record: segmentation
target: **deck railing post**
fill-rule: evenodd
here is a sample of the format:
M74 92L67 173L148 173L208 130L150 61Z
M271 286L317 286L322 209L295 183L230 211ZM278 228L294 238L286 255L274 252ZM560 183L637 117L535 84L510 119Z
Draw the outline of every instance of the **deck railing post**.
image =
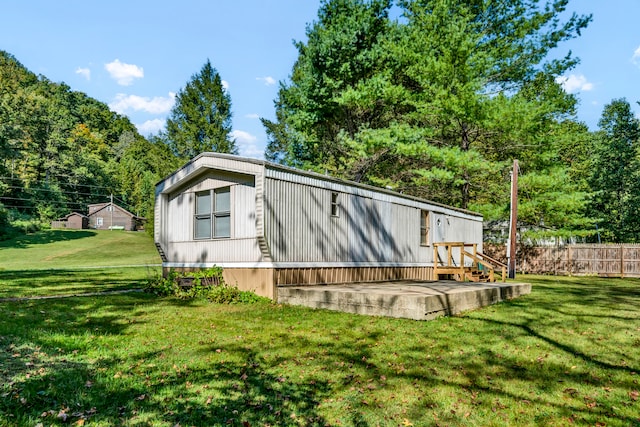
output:
M434 280L439 280L438 269L438 246L435 242L434 244L433 259L433 268Z
M478 256L477 247L477 243L474 243L473 246L473 252L474 258L473 267L474 269L478 269L478 261L477 254Z

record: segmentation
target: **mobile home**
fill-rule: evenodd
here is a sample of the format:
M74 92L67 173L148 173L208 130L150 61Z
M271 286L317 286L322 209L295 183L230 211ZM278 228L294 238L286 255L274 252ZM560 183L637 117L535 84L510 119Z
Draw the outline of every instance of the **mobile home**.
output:
M215 266L223 266L225 281L276 300L278 286L297 284L319 284L408 279L434 280L434 242L464 242L482 249L482 216L476 213L424 200L387 190L288 167L265 161L215 153L202 153L156 185L154 232L156 245L162 257L165 273L171 269L187 271Z

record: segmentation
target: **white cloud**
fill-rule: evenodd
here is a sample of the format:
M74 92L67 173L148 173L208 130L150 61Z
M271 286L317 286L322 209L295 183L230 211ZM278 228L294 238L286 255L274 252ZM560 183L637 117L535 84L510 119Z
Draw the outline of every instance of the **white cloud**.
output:
M256 80L261 81L263 81L265 85L270 86L274 85L276 84L276 80L272 77L270 76L267 76L263 77L257 77Z
M138 111L142 111L153 114L164 114L170 111L175 102L175 93L170 92L167 97L155 97L153 98L143 97L135 95L117 94L115 100L109 104L110 109L118 113L123 114L129 110Z
M137 66L133 64L128 64L120 62L119 59L115 59L113 62L105 64L105 68L113 79L115 79L119 85L125 86L132 85L134 78L140 78L144 77L144 73L143 68Z
M157 133L165 127L166 120L160 119L152 119L154 120L149 120L141 124L136 124L137 129L142 135L146 136Z
M245 115L246 118L251 119L258 119L261 117L258 114L254 113L253 114L249 114Z
M631 59L631 62L636 65L640 66L640 45L634 52L634 53Z
M80 67L76 69L75 73L80 75L88 80L90 80L91 74L91 72L89 68L84 68Z
M222 79L221 84L222 86L225 91L228 91L229 87L229 83L227 81L223 80Z
M581 91L589 91L593 89L593 84L587 80L587 78L583 75L576 75L572 74L568 76L558 76L555 81L562 86L564 90L568 93L573 93Z
M230 138L235 139L238 149L239 155L246 157L257 158L264 159L264 149L259 147L257 143L257 137L245 131L239 130L233 130L230 134Z

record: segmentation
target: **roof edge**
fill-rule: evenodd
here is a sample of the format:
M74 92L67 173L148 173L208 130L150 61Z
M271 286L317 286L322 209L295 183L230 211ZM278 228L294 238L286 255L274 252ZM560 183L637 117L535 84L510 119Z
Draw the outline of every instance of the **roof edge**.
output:
M201 158L206 157L210 157L250 163L274 170L279 170L295 174L312 178L363 189L397 197L417 202L424 203L443 208L444 209L449 209L472 216L483 217L480 213L473 211L444 204L436 202L430 200L408 195L384 188L326 175L311 171L307 171L265 160L245 157L237 155L231 154L211 152L203 152L187 162L181 167L157 183L156 187L181 171Z

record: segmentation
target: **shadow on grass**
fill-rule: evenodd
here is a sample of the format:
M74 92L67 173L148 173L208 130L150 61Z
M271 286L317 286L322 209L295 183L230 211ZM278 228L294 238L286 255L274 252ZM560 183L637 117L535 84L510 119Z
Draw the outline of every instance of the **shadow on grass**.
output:
M57 417L62 410L72 422L87 417L91 422L115 425L179 424L184 425L338 425L332 416L344 425L400 425L405 418L417 425L550 425L577 424L638 425L640 421L628 414L636 403L626 396L639 388L630 369L594 357L581 343L556 338L557 322L572 320L583 311L578 294L559 300L555 288L541 289L542 293L459 317L427 322L367 317L285 306L259 305L250 308L221 306L202 311L203 304L194 301L160 300L145 294L39 302L0 304L0 393L7 395L0 403L0 421L10 425L63 424ZM184 326L171 328L175 312ZM591 306L598 312L616 307L597 304ZM179 345L175 334L188 334L188 339ZM637 366L637 356L631 355L629 366ZM620 298L625 306L637 297ZM147 336L143 330L155 329L157 333ZM139 344L129 347L132 335ZM174 360L184 352L184 362ZM132 330L132 324L147 327ZM555 314L556 309L569 314Z
M96 231L86 230L48 230L31 234L23 235L7 241L0 242L0 249L5 248L26 248L33 245L53 243L54 242L76 240L97 235Z
M64 269L42 270L16 270L0 271L0 298L10 298L19 297L63 295L96 292L111 290L120 290L140 288L144 287L148 279L154 276L155 270L150 268L146 273L140 268L141 272L132 275L131 269L121 268L98 268L94 269Z
M47 425L63 425L83 419L108 425L146 425L148 420L160 421L174 425L326 425L325 419L316 413L319 397L329 393L330 385L322 381L304 382L272 373L256 352L242 347L225 346L225 354L236 356L231 360L208 364L169 365L156 370L155 363L160 363L174 343L167 341L163 347L145 351L140 348L123 349L119 354L108 350L89 361L87 354L97 347L107 348L124 345L117 340L127 335L130 324L142 325L139 317L148 315L159 308L157 298L147 294L130 295L105 298L85 298L0 304L0 362L0 423L19 426L43 422ZM145 361L150 361L155 366L146 366Z

